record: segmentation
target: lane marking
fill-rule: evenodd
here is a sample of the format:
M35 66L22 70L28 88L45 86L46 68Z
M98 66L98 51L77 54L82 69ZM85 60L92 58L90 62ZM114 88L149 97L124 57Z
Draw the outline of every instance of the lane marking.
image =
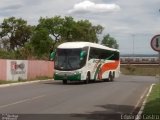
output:
M148 98L151 92L153 87L155 84L152 84L150 87L148 92L146 96L144 101L143 102L141 107L137 115L136 116L135 120L140 120L142 118L140 116L142 115L144 108L146 104Z
M150 88L146 88L144 92L141 96L134 108L131 113L133 114L139 105L140 104L147 93L149 89Z
M47 95L40 95L42 96L37 96L35 97L22 100L15 102L4 105L2 105L1 104L0 109L2 108L4 108L18 104L20 104L26 102L32 101L38 99L45 97Z

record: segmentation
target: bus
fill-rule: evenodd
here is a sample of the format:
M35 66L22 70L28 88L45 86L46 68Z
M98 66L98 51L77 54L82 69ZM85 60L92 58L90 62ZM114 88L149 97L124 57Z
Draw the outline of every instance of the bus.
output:
M64 85L68 83L68 81L84 81L87 85L91 80L95 81L96 80L113 81L114 79L115 78L119 76L120 72L120 63L119 50L107 47L99 44L87 42L68 42L60 44L57 48L56 51L54 58L55 63L54 68L54 80L62 80Z

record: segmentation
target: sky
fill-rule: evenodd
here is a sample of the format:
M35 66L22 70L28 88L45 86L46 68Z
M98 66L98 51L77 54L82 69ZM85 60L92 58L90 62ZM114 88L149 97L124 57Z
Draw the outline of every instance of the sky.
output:
M100 40L104 35L109 34L117 40L121 54L155 54L158 52L153 51L150 45L151 38L155 35L160 34L160 10L159 12L160 6L160 0L0 0L0 23L2 23L4 18L7 18L13 16L17 18L22 18L28 21L28 24L37 25L40 17L53 17L57 15L63 16L72 16L76 20L86 19L90 21L95 25L102 25L104 28L103 34L99 36Z

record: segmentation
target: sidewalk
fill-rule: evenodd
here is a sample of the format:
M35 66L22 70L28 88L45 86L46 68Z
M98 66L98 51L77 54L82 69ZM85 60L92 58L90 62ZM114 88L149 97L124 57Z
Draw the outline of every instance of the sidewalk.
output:
M36 80L23 82L12 83L4 84L0 84L0 88L14 86L22 85L35 83L41 82L44 82L54 80L52 79L47 79L45 80Z

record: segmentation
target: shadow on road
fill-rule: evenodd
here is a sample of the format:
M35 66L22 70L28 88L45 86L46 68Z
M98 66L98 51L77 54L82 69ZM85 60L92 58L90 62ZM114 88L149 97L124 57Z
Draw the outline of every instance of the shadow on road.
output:
M75 114L71 116L74 117L75 117L75 119L76 120L76 118L82 118L80 119L84 120L123 120L123 119L125 120L127 115L129 116L130 114L132 117L136 116L137 113L140 108L136 108L134 111L134 106L121 105L109 104L107 105L103 105L97 106L95 107L100 107L104 109L103 111L96 111L86 114ZM131 118L130 120L132 120Z
M46 82L42 84L46 84L57 85L85 85L92 84L105 83L104 81L91 81L87 84L86 84L82 81L74 82L76 81L70 81L66 84L63 84L62 81L53 81L51 82Z
M18 120L135 120L137 113L137 111L132 113L128 111L132 111L134 108L134 106L123 105L107 104L108 105L103 105L95 106L105 109L102 111L95 111L84 114L34 114L32 115L28 114L24 114L19 116Z
M132 111L134 108L134 106L121 105L109 104L108 105L96 106L97 107L103 108L105 110L101 111L95 111L84 114L35 114L31 115L27 114L20 115L18 120L129 120L127 119L132 120L134 120L136 116L136 113L131 113L128 111Z

